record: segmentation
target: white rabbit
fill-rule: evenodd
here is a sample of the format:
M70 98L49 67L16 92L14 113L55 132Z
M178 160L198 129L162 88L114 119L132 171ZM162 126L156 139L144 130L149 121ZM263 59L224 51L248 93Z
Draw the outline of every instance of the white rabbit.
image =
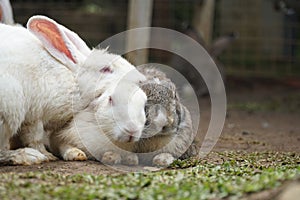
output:
M0 0L0 23L2 23L12 25L14 24L13 14L12 9L10 3L10 1L8 0Z
M138 157L130 153L134 146L134 142L140 139L146 119L144 109L145 104L147 99L145 93L139 88L137 84L122 79L118 84L113 84L98 98L93 101L87 108L75 115L71 123L64 129L58 133L50 136L50 147L51 151L60 156L65 160L77 160L96 159L108 164L119 164L121 161L126 164L133 165L138 165ZM146 79L141 74L142 80Z
M32 159L32 152L39 152L31 150L26 158L26 152L22 160L13 162L16 164L28 164L37 163L55 158L53 155L47 152L42 141L45 130L54 132L62 128L66 123L72 119L73 114L85 107L97 96L106 90L107 85L100 80L108 76L121 77L128 72L136 69L132 65L120 56L107 53L105 50L90 50L84 42L80 39L78 35L52 20L43 16L32 16L27 24L27 28L11 26L0 24L0 138L0 163L5 161L1 157L9 157L7 149L9 145L9 139L18 133L17 137L21 142L24 147L29 147L38 150L46 156L36 153L35 159Z

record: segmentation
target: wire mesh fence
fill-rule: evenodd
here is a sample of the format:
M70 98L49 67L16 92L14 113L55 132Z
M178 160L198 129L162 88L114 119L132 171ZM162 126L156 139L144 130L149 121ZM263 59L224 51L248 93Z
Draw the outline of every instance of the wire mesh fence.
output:
M214 33L216 37L231 31L239 33L239 38L234 45L229 48L221 57L222 62L226 65L226 70L227 74L265 77L280 77L295 76L300 77L300 70L299 63L300 58L299 21L297 14L299 3L293 7L289 7L291 13L286 13L284 10L276 9L276 1L268 0L261 1L259 0L245 0L241 1L235 0L218 0L216 6L215 29ZM291 1L291 3L296 3L296 1Z
M300 77L300 41L299 16L300 8L299 1L295 0L286 1L288 6L286 9L276 7L276 0L215 0L213 27L213 39L217 38L231 32L237 33L239 35L238 39L221 54L219 58L223 64L227 74L237 76L282 77ZM114 0L116 1L104 0L99 1L93 0L11 0L16 22L25 24L29 17L35 14L42 14L50 17L65 25L79 34L87 42L89 46L94 46L108 37L127 29L128 0ZM195 6L205 0L154 0L153 9L152 26L156 26L170 28L184 32L192 22L195 15ZM166 61L171 57L168 53L160 51L150 51L150 61ZM293 14L288 14L287 9L295 11Z
M126 30L127 16L127 0L117 0L113 1L105 0L100 1L92 0L11 0L16 22L25 25L30 16L39 14L47 16L51 18L73 30L77 33L87 42L89 46L95 46L101 41L112 35L120 32Z

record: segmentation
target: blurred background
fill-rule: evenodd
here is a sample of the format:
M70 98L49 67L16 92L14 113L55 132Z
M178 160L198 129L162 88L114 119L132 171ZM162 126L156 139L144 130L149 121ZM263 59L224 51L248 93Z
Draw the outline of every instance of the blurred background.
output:
M186 34L204 46L216 63L223 77L225 83L228 102L227 117L222 136L217 146L218 149L266 150L270 149L299 151L300 131L299 121L300 107L300 39L300 0L113 0L11 0L14 16L16 22L25 25L29 17L36 14L46 15L78 33L87 43L91 47L95 46L112 35L137 27L150 26L170 28ZM182 58L165 51L149 49L134 52L126 57L135 64L141 64L149 62L170 65L178 69L190 82L194 88L201 103L201 117L200 132L205 133L210 119L210 98L201 98L208 94L203 81L194 76L195 73ZM133 37L130 42L137 42L138 38ZM144 42L151 39L144 36Z
M293 78L300 77L300 56L299 23L300 1L294 0L279 1L275 0L181 0L151 0L140 12L149 12L150 18L146 24L153 26L170 28L186 33L192 28L201 39L195 38L209 48L216 39L233 33L236 40L225 49L218 57L226 69L226 76L276 78L290 78L291 84L300 84ZM65 25L79 34L90 46L94 46L110 36L133 27L138 27L139 24L130 20L130 16L139 16L136 9L130 9L130 4L134 4L133 8L138 8L139 4L144 4L148 1L131 0L116 0L112 1L108 0L11 0L16 22L25 24L29 17L35 14L44 14ZM150 52L150 61L158 61L167 62L171 55L161 53Z

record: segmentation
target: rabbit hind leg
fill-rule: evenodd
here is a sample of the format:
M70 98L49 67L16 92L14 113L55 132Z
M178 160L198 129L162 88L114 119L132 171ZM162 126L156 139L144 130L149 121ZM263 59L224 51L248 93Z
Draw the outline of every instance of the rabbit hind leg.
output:
M25 98L22 85L14 77L7 74L1 74L0 77L0 149L9 149L9 139L15 135L20 127L25 118Z
M38 121L28 124L23 124L20 131L19 136L23 146L28 147L35 149L39 151L43 154L48 158L48 161L53 161L59 159L56 157L51 153L46 150L44 142L44 135L45 133L42 121L38 120Z
M9 144L9 140L11 136L9 128L0 115L0 150L8 150L10 148Z
M47 161L47 157L38 151L38 150L30 148L19 148L21 149L13 150L0 150L0 165L27 165L38 164Z

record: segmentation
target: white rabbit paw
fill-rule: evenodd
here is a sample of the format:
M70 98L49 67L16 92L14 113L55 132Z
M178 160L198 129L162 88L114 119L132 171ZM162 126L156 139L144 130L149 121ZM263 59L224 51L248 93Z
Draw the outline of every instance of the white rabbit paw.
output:
M139 164L139 160L137 155L135 154L129 154L125 156L124 156L122 160L122 164L127 165L133 166L137 166Z
M43 154L47 157L47 161L54 161L59 159L56 157L51 153L46 151L42 151Z
M101 162L104 164L114 165L122 163L121 162L121 158L120 154L114 152L108 151L109 152L105 152L102 157Z
M160 154L159 154L154 157L152 162L154 166L166 167L170 165L175 159L170 153L162 153Z
M79 149L77 148L71 148L67 150L66 151L63 156L63 159L67 161L83 161L87 160L87 157L85 153Z
M56 157L51 153L47 151L43 143L37 142L33 142L29 144L28 147L34 149L35 149L47 157L47 161L54 161L59 159Z
M40 163L48 161L48 158L40 152L38 150L31 148L24 148L20 149L8 151L7 150L7 155L9 159L9 163L13 165L25 165L40 164Z

